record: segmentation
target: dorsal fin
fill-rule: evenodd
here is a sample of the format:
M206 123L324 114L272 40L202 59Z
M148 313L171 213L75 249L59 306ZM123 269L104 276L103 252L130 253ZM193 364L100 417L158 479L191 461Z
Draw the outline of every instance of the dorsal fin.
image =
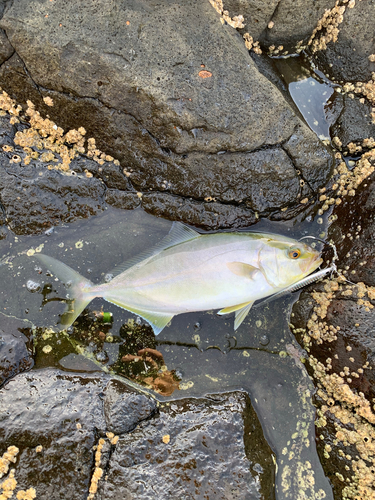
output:
M165 249L184 242L189 241L201 236L199 233L179 222L173 222L170 232L159 242L154 246L127 260L123 263L116 267L108 274L113 275L113 277L117 276L137 264L156 255Z

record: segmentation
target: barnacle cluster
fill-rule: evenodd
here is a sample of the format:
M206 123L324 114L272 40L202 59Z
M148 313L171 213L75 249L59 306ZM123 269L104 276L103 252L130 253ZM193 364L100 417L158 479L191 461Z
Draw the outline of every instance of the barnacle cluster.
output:
M334 205L338 205L342 203L342 197L347 196L355 196L356 191L363 181L371 175L375 169L375 150L373 147L375 144L374 138L368 138L363 140L362 144L359 148L373 148L363 154L359 160L355 164L354 168L350 170L345 162L342 160L334 170L334 180L329 191L325 187L320 189L320 194L319 199L322 203L321 207L318 211L318 215L321 215ZM333 137L333 143L337 148L341 148L342 144L338 137ZM341 153L337 152L335 158L342 159ZM352 147L350 143L347 147Z
M327 460L336 446L336 456L343 457L346 463L343 471L334 473L342 486L342 499L361 500L365 498L374 499L375 471L375 401L368 400L363 392L357 389L355 381L364 377L366 372L371 369L369 362L362 362L354 357L352 346L348 342L345 349L345 364L337 374L332 365L340 360L337 352L331 357L327 357L324 363L311 354L311 350L317 345L336 342L341 328L328 320L327 313L332 300L338 297L349 297L371 314L374 307L371 302L375 297L375 287L367 286L363 283L348 286L341 278L325 280L323 291L312 291L311 297L315 305L305 328L295 328L294 333L301 335L303 346L309 354L308 360L317 388L317 395L323 403L317 412L318 416L316 423L321 440L326 439L322 429L330 422L334 429L333 442L324 444L324 455ZM352 328L358 327L360 323L355 323Z
M107 432L106 437L108 441L103 437L99 439L98 444L94 446L95 456L95 467L92 475L90 484L89 489L89 494L86 500L93 500L98 489L100 479L102 478L104 472L102 463L103 453L108 446L114 446L118 443L119 436L115 436L113 432Z
M9 467L10 463L15 463L19 450L16 446L9 446L7 450L0 459L0 478L7 474L8 474L7 478L3 480L0 484L0 500L7 500L12 497L17 486L17 481L15 477L15 469L11 469L9 472ZM36 492L34 488L30 488L27 490L19 490L16 495L17 500L34 500L36 497Z
M347 0L342 1L336 0L335 5L332 9L326 10L323 16L319 21L310 38L306 45L311 46L312 52L322 51L326 49L329 42L336 42L338 37L339 31L338 27L343 21L343 16L347 6L342 4L348 3L348 7L351 8L355 6L355 0L350 0L349 4Z
M234 16L232 19L229 15L229 12L226 10L224 10L223 1L221 0L209 0L211 4L214 8L221 16L221 20L224 25L224 21L225 22L234 28L242 28L245 26L244 22L244 18L242 15Z
M16 104L4 90L0 95L0 116L11 115L10 124L19 123L20 118L31 126L16 132L14 142L26 154L13 156L10 161L14 163L20 163L24 166L29 164L34 159L48 164L47 169L54 169L69 173L71 161L80 154L85 154L101 165L107 162L112 162L119 167L119 161L99 150L96 145L94 138L89 138L85 149L86 137L86 129L80 126L77 130L73 129L66 132L47 117L43 118L31 101L27 101L27 109L23 112L22 107ZM49 97L45 97L44 102L49 106L53 106L53 100ZM2 149L7 152L13 151L13 146L4 145ZM89 172L85 172L89 178L93 175Z

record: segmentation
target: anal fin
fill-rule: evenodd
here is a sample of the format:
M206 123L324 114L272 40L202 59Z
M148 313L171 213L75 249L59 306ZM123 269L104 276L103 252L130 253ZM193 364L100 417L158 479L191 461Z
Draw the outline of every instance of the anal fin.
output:
M217 314L222 315L231 313L239 310L243 308L249 304L249 303L251 304L254 302L248 302L239 304L236 305L227 307L220 310Z
M251 308L254 302L253 300L246 305L242 308L236 311L235 316L234 326L234 330L238 330L236 329L241 325Z
M107 298L104 299L109 302L114 304L120 307L141 317L148 322L153 329L155 336L159 334L174 316L173 314L155 312L151 311L142 310L131 307L118 301Z
M221 309L218 313L219 315L228 314L234 312L235 312L235 316L234 329L235 330L241 325L252 306L254 302L255 301L251 301L249 302L243 303Z

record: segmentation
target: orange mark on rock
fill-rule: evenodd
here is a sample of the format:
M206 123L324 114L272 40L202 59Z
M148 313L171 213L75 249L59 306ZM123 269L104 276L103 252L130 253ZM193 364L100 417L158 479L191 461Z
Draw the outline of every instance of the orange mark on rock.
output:
M126 25L130 25L130 21L126 21Z
M198 73L200 77L204 79L207 78L211 77L212 75L212 73L208 71L204 70L202 70Z

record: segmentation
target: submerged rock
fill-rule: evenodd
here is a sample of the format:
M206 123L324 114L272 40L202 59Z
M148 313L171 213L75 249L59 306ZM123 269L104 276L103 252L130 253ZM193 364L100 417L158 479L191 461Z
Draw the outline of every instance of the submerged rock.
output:
M0 314L0 386L6 381L21 372L29 370L34 365L29 338L31 333L26 322Z

